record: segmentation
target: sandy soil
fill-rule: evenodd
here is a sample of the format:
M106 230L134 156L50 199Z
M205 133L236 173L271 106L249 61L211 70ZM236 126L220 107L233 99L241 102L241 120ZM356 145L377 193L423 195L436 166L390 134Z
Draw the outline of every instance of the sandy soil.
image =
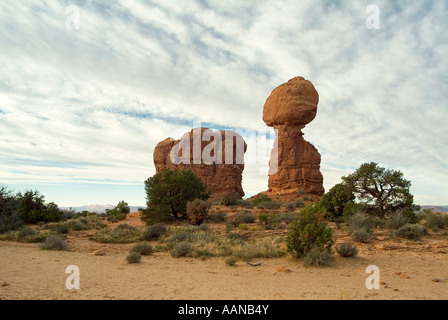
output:
M448 241L445 236L428 235L421 242L384 240L385 236L380 234L369 244L357 244L360 253L354 258L343 258L336 255L332 266L323 268L306 268L301 261L288 256L274 259L260 259L261 265L255 267L239 260L234 267L224 264L225 258L212 258L205 260L189 258L173 258L169 253L157 253L143 258L140 264L127 264L125 258L131 245L99 244L88 240L89 230L70 234L68 240L70 251L47 251L39 249L36 244L28 244L0 241L0 299L169 299L210 299L214 300L229 299L261 299L276 300L325 299L448 299L448 278ZM66 278L70 275L64 272L69 265L77 265L80 270L80 290L68 290L65 285ZM367 289L365 283L368 276L365 268L370 265L379 266L381 285L379 290ZM140 224L138 217L132 216L124 222L131 224ZM336 242L344 241L347 235L336 232ZM92 253L98 249L104 249L108 255L97 256ZM433 278L443 279L434 283Z

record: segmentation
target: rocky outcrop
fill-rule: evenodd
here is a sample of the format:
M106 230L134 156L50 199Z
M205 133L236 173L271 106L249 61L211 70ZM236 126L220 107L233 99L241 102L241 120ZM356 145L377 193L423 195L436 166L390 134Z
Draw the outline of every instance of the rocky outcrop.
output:
M315 118L319 99L318 94L311 82L301 77L296 77L274 89L266 101L263 111L263 119L268 126L274 127L277 135L271 155L270 162L268 188L267 195L296 198L299 192L303 192L308 195L320 196L324 193L323 182L323 177L320 171L321 156L315 147L303 139L302 129Z
M157 174L166 169L170 169L174 171L190 169L195 175L202 179L208 190L211 191L211 199L220 199L226 196L234 196L241 199L244 195L242 187L242 175L244 168L244 153L246 152L247 146L242 137L234 132L229 130L223 131L215 131L205 128L196 128L185 134L180 140L175 140L168 138L158 143L155 148L153 156Z

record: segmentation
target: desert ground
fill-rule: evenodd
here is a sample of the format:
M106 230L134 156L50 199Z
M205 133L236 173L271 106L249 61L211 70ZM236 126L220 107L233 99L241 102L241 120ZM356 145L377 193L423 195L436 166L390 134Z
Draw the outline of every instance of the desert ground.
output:
M448 295L448 241L446 235L429 233L419 241L410 241L403 239L390 239L386 237L387 231L375 231L375 238L367 244L355 243L359 251L357 257L343 258L335 253L333 265L326 267L305 267L301 260L288 255L280 258L258 259L251 265L244 261L239 261L233 266L226 265L224 257L214 257L203 260L189 257L175 258L166 252L156 252L149 256L144 256L139 264L128 264L125 259L133 244L104 244L88 240L94 230L71 232L67 235L68 251L54 251L42 250L34 243L24 243L0 240L0 300L28 299L63 300L123 299L138 300L156 299L177 300L192 299L231 300L254 299L281 300L300 300L315 299L348 300L447 299ZM370 276L365 272L368 265L377 265L380 272L380 289L366 289L366 279ZM70 265L77 265L80 271L80 288L69 290L65 285L68 275L66 268ZM130 214L125 220L112 224L112 227L122 223L133 225L142 225L138 214ZM335 228L334 241L339 243L349 239L348 234ZM246 231L245 236L249 238L263 237L268 231ZM274 230L279 235L286 235L287 230ZM96 250L102 250L106 255L95 255ZM218 224L210 224L210 228L221 228Z

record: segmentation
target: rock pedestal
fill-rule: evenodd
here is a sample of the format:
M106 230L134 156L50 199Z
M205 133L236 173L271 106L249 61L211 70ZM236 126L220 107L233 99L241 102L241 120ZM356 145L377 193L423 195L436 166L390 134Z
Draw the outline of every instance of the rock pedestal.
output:
M320 171L320 164L321 158L317 149L303 138L302 128L316 117L319 96L312 83L301 77L296 77L274 89L266 101L263 111L263 119L268 126L275 127L277 136L271 154L267 195L296 198L300 192L309 195L321 196L324 192L323 183L323 177Z
M165 169L169 169L174 171L190 169L195 175L202 179L208 190L211 191L211 199L221 199L224 197L232 196L240 199L244 196L244 192L242 188L242 175L244 168L244 154L247 148L246 144L241 136L231 131L218 131L214 132L206 128L196 128L185 134L180 140L175 140L168 138L158 143L154 151L154 162L156 169L156 173L160 173Z

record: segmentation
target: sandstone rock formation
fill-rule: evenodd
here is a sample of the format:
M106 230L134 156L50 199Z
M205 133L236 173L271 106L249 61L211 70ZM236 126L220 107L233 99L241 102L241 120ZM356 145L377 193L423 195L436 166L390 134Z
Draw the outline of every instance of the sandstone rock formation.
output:
M175 140L168 138L158 143L155 148L153 156L157 174L168 168L174 171L190 169L195 175L202 179L204 183L211 192L211 199L221 199L226 196L234 196L241 199L244 195L242 187L242 175L244 168L244 153L246 152L247 146L243 138L239 135L232 131L215 131L205 128L196 128L184 134L181 140Z
M315 147L303 139L302 129L315 118L319 99L318 94L311 82L301 77L296 77L274 89L266 101L263 111L263 120L269 126L273 126L277 135L271 154L267 195L275 196L284 196L297 197L298 193L303 191L307 195L321 196L324 192L323 183L323 177L319 170L321 158L319 153Z

